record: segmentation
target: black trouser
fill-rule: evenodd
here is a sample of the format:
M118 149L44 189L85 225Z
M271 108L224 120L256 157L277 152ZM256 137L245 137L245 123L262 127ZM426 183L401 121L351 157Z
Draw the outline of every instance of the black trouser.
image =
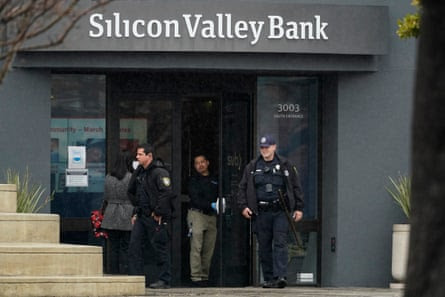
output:
M138 216L132 229L128 256L129 258L129 275L144 275L144 269L143 248L144 240L147 236L148 241L152 246L155 252L154 256L156 260L159 272L159 279L169 284L171 280L170 239L168 232L168 224L166 223L159 225L153 218L142 215L143 216Z
M286 277L287 273L288 253L288 247L287 243L289 228L285 212L283 210L271 209L266 211L260 210L253 223L254 232L256 233L259 246L259 253L261 266L264 280L269 282L275 278Z
M130 236L131 232L130 231L116 230L107 230L109 236L108 241L110 248L110 269L109 273L114 274L128 274L128 249L130 240Z

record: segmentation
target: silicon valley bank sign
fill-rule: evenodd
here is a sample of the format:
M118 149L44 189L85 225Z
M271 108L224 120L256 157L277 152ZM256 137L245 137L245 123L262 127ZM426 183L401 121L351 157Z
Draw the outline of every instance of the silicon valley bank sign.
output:
M285 21L283 17L278 15L271 15L267 16L267 21L255 20L233 20L232 14L228 13L216 13L215 20L204 18L202 14L183 14L181 19L157 20L159 19L145 20L141 19L133 20L122 18L119 12L114 12L112 18L106 19L101 13L91 14L89 21L92 28L89 31L89 37L94 38L100 38L104 37L111 38L177 38L179 39L185 37L193 39L199 37L205 39L240 39L248 41L252 45L256 45L263 34L267 35L266 39L274 39L303 40L307 39L312 40L328 40L328 36L325 29L328 27L328 22L321 22L321 15L314 15L312 21Z
M379 55L387 53L389 24L388 7L384 6L301 4L247 0L241 1L212 1L198 0L181 1L173 0L154 1L144 0L115 0L100 11L92 12L80 21L77 27L71 31L66 41L55 50L84 51L185 52L231 52L344 54Z

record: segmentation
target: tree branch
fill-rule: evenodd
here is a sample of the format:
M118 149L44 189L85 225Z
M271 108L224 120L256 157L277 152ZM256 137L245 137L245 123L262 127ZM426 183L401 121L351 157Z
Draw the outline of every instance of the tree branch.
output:
M98 8L109 4L112 0L95 0L92 5L84 9L77 7L81 4L80 0L61 1L59 0L28 0L24 1L12 0L0 0L0 84L1 84L15 57L18 51L40 49L52 47L61 44L80 19L90 12ZM59 31L55 31L55 39L47 42L43 41L39 44L26 46L27 41L47 33L54 29Z

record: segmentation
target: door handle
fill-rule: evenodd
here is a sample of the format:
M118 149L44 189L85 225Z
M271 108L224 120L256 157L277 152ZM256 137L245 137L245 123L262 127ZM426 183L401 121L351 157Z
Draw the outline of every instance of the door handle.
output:
M222 209L223 210L220 212L224 214L226 209L226 201L225 197L222 197L221 199ZM218 215L220 213L219 208L220 203L220 199L218 196L216 203L216 209Z

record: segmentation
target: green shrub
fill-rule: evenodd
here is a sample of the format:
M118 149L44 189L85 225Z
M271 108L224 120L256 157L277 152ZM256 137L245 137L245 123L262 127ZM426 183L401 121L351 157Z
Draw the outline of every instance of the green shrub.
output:
M17 213L36 213L46 205L53 199L53 194L45 198L42 202L41 199L46 189L39 185L35 184L31 184L31 178L28 167L23 175L18 172L11 169L6 170L6 180L8 184L15 184L17 188Z
M399 174L398 178L396 179L389 177L391 183L391 187L386 187L386 189L390 195L395 201L402 209L408 219L410 217L411 207L410 198L411 200L411 181L410 177Z

